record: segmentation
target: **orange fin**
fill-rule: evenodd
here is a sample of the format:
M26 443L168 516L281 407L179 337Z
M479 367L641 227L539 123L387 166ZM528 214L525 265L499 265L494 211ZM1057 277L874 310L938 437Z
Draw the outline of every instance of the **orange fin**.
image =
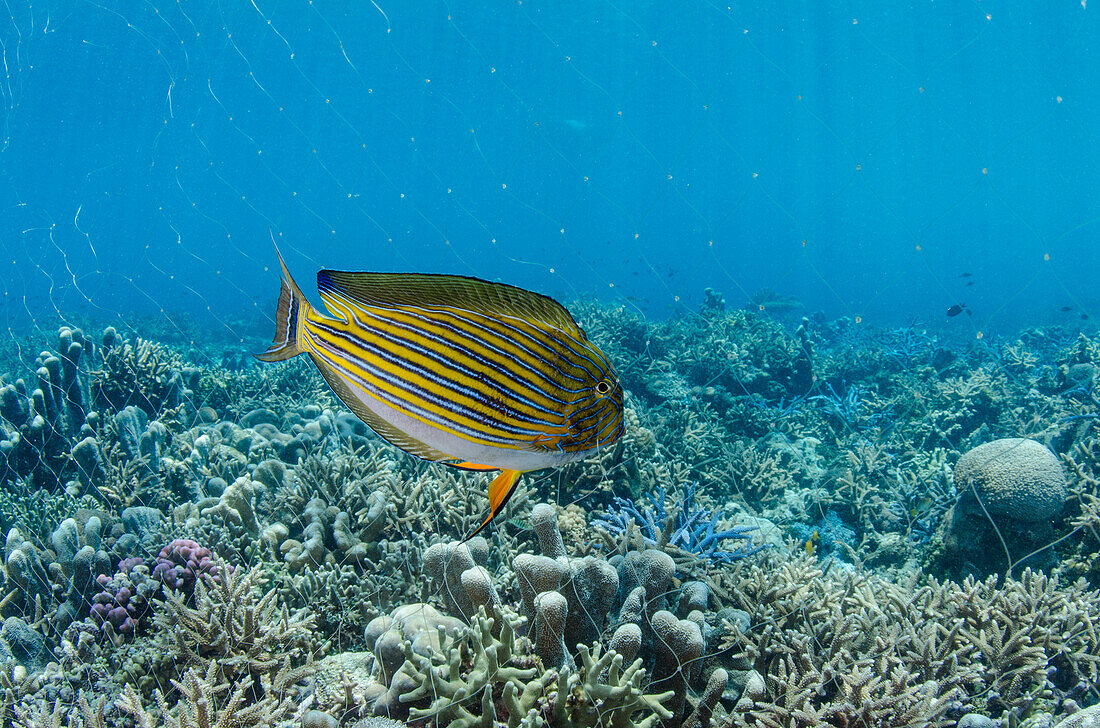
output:
M466 538L463 542L470 540L486 527L503 509L516 488L522 471L505 469L489 485L490 514L478 528Z
M467 461L454 463L446 463L449 465L456 468L469 471L494 471L502 469L500 467L479 464Z

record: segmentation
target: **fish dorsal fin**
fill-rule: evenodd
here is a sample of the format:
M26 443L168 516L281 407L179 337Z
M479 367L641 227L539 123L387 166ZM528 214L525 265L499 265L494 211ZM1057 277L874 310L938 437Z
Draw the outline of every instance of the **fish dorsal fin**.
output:
M364 405L332 366L316 355L310 356L326 381L340 400L361 420L377 434L391 444L421 459L436 462L455 461L454 457L441 452L412 437L391 425Z
M317 273L317 283L320 293L334 292L363 305L387 308L405 307L426 308L449 308L470 311L492 316L506 316L545 323L576 336L583 334L568 310L552 298L510 285L456 275L353 272L322 270Z

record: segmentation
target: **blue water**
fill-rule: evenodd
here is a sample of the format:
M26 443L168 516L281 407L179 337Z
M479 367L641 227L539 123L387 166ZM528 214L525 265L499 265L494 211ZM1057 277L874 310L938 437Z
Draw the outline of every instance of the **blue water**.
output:
M981 329L1011 332L1030 324L1092 325L1078 314L1100 314L1098 232L1100 225L1098 10L1083 3L920 2L684 3L315 3L257 2L9 3L0 14L3 67L0 82L0 327L46 329L79 312L107 317L182 309L234 329L237 316L271 309L277 290L270 239L273 230L298 278L308 280L317 267L454 272L513 282L561 297L623 301L656 318L697 307L706 286L722 291L735 306L762 287L800 298L810 310L888 325L915 322L971 337ZM946 319L944 310L962 301L975 316Z

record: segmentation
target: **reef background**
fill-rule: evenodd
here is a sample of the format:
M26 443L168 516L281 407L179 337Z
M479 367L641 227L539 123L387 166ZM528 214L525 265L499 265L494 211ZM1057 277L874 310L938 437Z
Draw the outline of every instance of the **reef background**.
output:
M335 401L306 361L260 366L246 352L264 345L258 335L246 348L187 341L144 324L147 335L65 328L32 361L33 339L10 351L0 396L4 438L0 523L5 535L0 654L4 725L376 725L383 716L418 725L557 726L1048 725L1057 717L1086 721L1097 701L1100 514L1100 338L1059 328L1024 330L1017 339L953 346L919 329L869 330L845 319L799 316L793 299L729 308L720 293L708 291L707 304L691 317L649 323L625 308L577 302L577 318L613 358L628 392L626 437L612 449L577 465L530 476L486 537L459 544L484 516L486 477L418 462L380 441Z

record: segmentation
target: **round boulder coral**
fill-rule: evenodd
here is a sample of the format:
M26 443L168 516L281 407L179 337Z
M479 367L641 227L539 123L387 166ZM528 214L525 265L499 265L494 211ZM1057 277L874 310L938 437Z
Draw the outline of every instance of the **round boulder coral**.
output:
M1039 443L1028 439L1001 439L973 448L961 457L954 470L954 482L960 498L947 517L942 532L943 545L942 564L953 577L961 578L970 573L982 575L1001 571L1011 566L1030 566L1034 568L1048 568L1053 565L1054 550L1042 548L1053 540L1053 522L1064 506L1067 491L1066 480L1059 461L1053 453Z
M1011 438L997 440L973 448L961 457L954 470L954 483L963 502L977 498L993 518L1001 517L1015 521L1035 521L1049 519L1060 513L1065 503L1067 486L1065 476L1058 458L1042 444L1030 439Z

